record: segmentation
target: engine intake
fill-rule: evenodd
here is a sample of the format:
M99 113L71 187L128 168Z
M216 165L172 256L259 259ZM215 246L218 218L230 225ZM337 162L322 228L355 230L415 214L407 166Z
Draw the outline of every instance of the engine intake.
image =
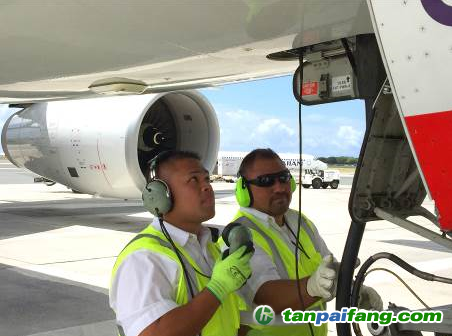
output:
M38 103L16 113L8 119L2 131L3 150L10 161L17 166L25 168L47 179L58 182L81 192L109 197L128 198L140 198L149 161L162 151L170 149L190 150L199 154L206 169L212 171L216 162L219 145L219 129L218 122L214 109L204 96L195 91L179 91L169 93L134 96L100 98L43 103Z

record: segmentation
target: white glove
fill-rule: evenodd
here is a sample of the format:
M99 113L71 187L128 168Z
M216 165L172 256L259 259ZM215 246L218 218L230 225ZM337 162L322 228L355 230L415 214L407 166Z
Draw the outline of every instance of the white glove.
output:
M359 295L358 306L359 309L371 310L382 311L383 309L383 302L379 294L371 287L366 286L362 285Z
M315 297L321 297L326 301L330 301L335 297L336 293L337 281L337 273L335 267L333 255L328 255L323 258L322 263L318 267L316 271L310 277L307 282L307 291L310 296Z

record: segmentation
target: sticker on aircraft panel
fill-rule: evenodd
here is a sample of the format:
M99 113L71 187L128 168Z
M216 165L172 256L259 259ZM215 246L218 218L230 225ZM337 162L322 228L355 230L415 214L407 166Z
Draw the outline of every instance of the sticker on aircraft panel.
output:
M318 93L318 82L304 82L302 86L302 96L313 95L317 95Z
M351 76L347 75L348 76L343 76L333 77L332 80L331 86L332 92L337 92L341 91L350 90L352 89L352 81Z

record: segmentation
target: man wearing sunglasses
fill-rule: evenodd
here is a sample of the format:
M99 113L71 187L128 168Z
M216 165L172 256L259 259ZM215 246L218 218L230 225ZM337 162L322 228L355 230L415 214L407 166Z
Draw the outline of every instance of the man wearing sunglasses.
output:
M239 169L239 178L236 185L236 197L240 207L234 219L251 230L256 253L251 259L253 274L241 291L252 311L254 305L270 305L277 315L288 307L294 310L326 310L326 303L335 297L336 291L338 263L333 257L313 223L302 214L299 238L297 243L298 212L289 208L293 193L296 188L296 184L288 169L278 155L272 149L255 149L244 158ZM258 330L254 330L249 334L270 335L308 335L323 336L327 334L327 325L316 326L305 324L262 327ZM360 308L382 310L382 299L373 289L363 286L360 295L361 299ZM298 278L296 273L295 254L296 247L299 259L298 268ZM300 294L298 291L297 280L299 282Z

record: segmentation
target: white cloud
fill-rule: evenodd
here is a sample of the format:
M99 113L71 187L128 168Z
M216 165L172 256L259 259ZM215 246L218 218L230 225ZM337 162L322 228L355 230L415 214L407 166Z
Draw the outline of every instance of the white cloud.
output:
M265 134L270 132L279 131L287 132L288 135L293 136L295 133L295 131L282 122L280 119L273 118L271 119L266 119L258 126L257 131L258 133Z
M234 110L223 109L216 109L221 128L221 150L246 151L259 147L269 147L278 152L298 153L298 127L295 115L290 119L284 119L277 115L266 115L258 112L240 109ZM354 123L345 124L337 122L336 118L327 117L309 118L303 124L303 152L317 156L357 156L362 143L363 133Z
M237 109L237 110L217 111L218 116L221 127L221 150L247 151L259 147L270 147L279 152L292 152L296 151L298 138L296 130L291 127L283 120L275 116L264 115L257 112Z
M351 126L340 126L338 131L337 134L338 139L343 143L343 145L356 147L361 145L360 144L362 139L362 133Z

